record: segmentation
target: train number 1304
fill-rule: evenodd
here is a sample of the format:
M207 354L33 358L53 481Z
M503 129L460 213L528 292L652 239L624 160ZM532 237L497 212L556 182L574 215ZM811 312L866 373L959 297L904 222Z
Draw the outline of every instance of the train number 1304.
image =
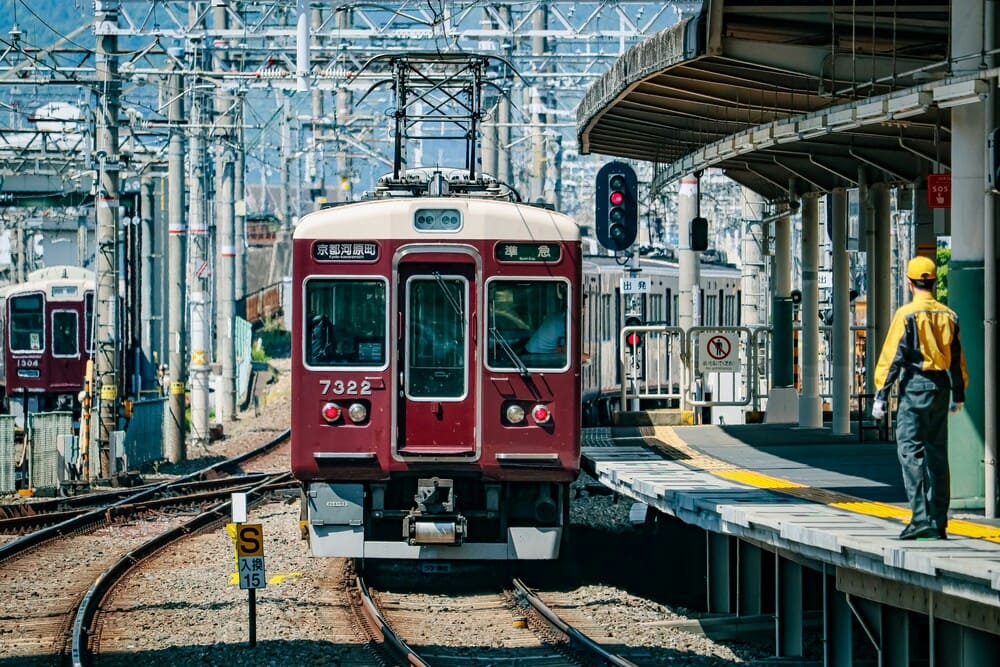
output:
M320 380L321 392L324 395L330 394L337 395L371 395L371 382L367 380L358 381L354 380L345 381L341 380L332 381L328 380Z

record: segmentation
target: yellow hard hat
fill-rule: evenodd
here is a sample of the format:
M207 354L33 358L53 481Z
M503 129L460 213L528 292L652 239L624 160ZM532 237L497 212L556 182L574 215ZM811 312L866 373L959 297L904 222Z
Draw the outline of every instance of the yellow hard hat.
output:
M916 280L936 280L936 263L931 259L924 256L916 256L909 261L906 274L909 279Z

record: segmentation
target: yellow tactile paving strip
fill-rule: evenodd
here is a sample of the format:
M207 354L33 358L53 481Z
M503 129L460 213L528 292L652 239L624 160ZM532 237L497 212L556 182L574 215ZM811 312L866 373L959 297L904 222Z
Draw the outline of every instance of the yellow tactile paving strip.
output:
M810 487L787 480L740 468L730 463L708 456L692 447L680 438L671 426L656 426L651 429L643 429L643 436L656 441L650 443L673 458L725 479L754 487L783 493L799 498L866 515L897 520L908 524L911 515L910 511L890 504L859 499L845 494ZM1000 543L1000 527L952 518L948 524L948 533L953 535L987 540Z

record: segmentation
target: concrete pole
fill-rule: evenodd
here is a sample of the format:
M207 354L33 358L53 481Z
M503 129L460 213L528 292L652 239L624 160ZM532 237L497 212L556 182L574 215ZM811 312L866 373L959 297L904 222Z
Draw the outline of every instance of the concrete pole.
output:
M876 355L875 361L888 332L893 313L892 308L893 278L890 200L890 191L888 185L879 183L872 186L869 191L872 208L873 237L874 245L871 261L875 272L869 274L870 293L875 305L869 304L869 316L873 321L873 341ZM869 374L874 374L875 364L869 368Z
M245 140L243 124L245 99L245 94L240 90L237 94L237 105L234 110L234 132L233 136L235 151L234 178L234 245L236 250L234 272L235 300L240 301L246 297L246 285L247 248L246 235L246 163Z
M799 426L807 428L823 428L822 400L819 395L819 299L818 280L819 258L819 233L818 194L810 191L802 197L802 229L801 242L802 274L801 343L799 357L801 372L801 389L799 399Z
M678 294L677 320L678 325L686 334L691 327L700 326L701 322L699 285L700 281L700 252L690 250L690 221L699 214L699 178L694 175L685 175L681 180L678 202ZM684 356L683 361L686 372L688 388L693 391L697 377L693 366L694 356L689 350ZM682 391L681 409L687 409L686 391Z
M312 91L312 136L311 140L312 160L313 166L308 176L310 180L310 188L314 210L320 210L327 201L326 195L324 158L321 140L324 106L323 93L322 89L317 88Z
M310 87L308 78L310 70L309 45L309 33L310 17L309 0L297 0L296 5L296 88L298 92L307 92Z
M206 209L205 175L206 154L203 130L207 101L200 91L193 93L191 117L194 125L190 141L189 213L191 241L190 248L190 285L189 289L191 348L189 372L191 387L191 445L207 447L209 440L209 377L211 358L208 317L206 306L208 299L209 256L208 249L208 223Z
M96 110L96 162L98 166L98 190L96 198L96 242L97 246L95 327L96 331L95 375L99 392L99 426L97 439L101 479L109 479L117 473L117 462L111 459L111 432L118 430L119 400L119 360L121 356L121 329L118 325L119 302L118 287L119 171L121 167L118 154L118 117L120 109L120 81L118 75L118 39L115 33L101 34L101 25L118 25L118 2L98 3L96 12L97 40L95 64L99 98Z
M547 121L544 111L546 102L538 86L532 86L529 92L530 98L529 107L531 111L532 179L532 184L530 189L532 202L546 199L547 176L548 166L545 142L545 128ZM548 10L546 5L539 3L534 12L532 18L532 27L535 32L546 31L548 24ZM532 39L532 54L541 57L545 56L547 52L546 38L535 35Z
M480 154L481 158L480 173L498 178L497 159L498 107L494 106L490 115L481 125L481 145ZM481 26L484 31L492 31L496 27L491 15L484 5L481 21Z
M235 153L233 147L234 135L233 128L236 115L232 112L237 100L229 89L219 86L214 95L215 117L213 140L216 160L215 177L215 219L218 238L215 283L217 308L216 323L216 348L221 366L221 384L218 388L216 423L235 420L237 403L235 331L235 198ZM218 6L214 11L214 27L220 31L228 28L227 8ZM218 71L229 71L229 59L226 50L216 50L214 68Z
M793 331L794 309L791 300L791 278L792 270L791 247L791 209L787 215L779 216L774 220L774 254L772 266L773 293L771 326L772 334L770 350L772 368L765 422L770 423L798 423L799 398L794 386L793 361ZM795 197L794 187L789 188L790 197Z
M830 193L830 213L829 220L832 229L833 289L833 373L832 428L834 435L846 435L851 433L850 420L850 399L854 358L853 334L850 329L850 261L847 245L848 221L848 195L845 188L837 188Z
M741 214L745 225L741 243L741 309L740 320L743 326L753 328L766 323L766 315L763 298L764 256L767 244L766 227L763 221L764 201L759 194L747 188L742 188Z
M995 470L990 471L990 489L986 489L986 467L995 468L994 433L986 442L985 413L990 412L996 417L994 405L985 403L984 385L994 382L996 366L987 364L986 348L996 343L995 339L985 340L984 335L996 333L995 319L987 320L984 300L985 266L993 261L995 247L985 248L987 216L985 186L986 144L985 137L993 122L983 102L951 107L951 177L952 189L951 230L952 252L948 276L948 305L959 315L960 333L969 373L969 385L963 412L949 418L949 459L951 467L951 508L986 508L988 495L995 505ZM956 77L981 71L988 65L985 39L993 39L996 3L952 3L951 26L952 69Z
M984 367L992 377L996 377L997 361L997 325L998 309L997 266L998 256L997 247L998 237L996 229L997 219L997 200L989 187L985 187L984 202L984 346L983 351ZM986 382L982 384L984 409L983 416L985 517L997 518L997 393L994 383ZM986 0L984 22L984 53L992 54L996 46L997 5L995 0ZM997 91L995 83L991 83L987 95L984 113L987 128L997 128ZM996 66L996 55L988 55L986 65L991 68ZM988 169L992 169L988 153L985 157Z
M290 194L291 183L290 176L290 164L292 159L291 132L292 117L288 97L281 91L275 91L282 116L280 133L281 143L279 155L280 165L280 207L281 217L280 226L273 247L272 255L267 284L273 284L281 280L288 272L292 226L292 198Z
M169 106L168 111L169 133L168 156L168 274L166 278L170 285L168 293L168 326L169 374L170 380L168 404L169 415L165 423L165 457L173 464L186 458L185 441L187 428L185 411L186 371L184 356L187 336L185 298L187 291L187 229L185 199L185 156L183 76L176 68L170 75L168 91ZM171 56L182 57L183 51L178 48Z

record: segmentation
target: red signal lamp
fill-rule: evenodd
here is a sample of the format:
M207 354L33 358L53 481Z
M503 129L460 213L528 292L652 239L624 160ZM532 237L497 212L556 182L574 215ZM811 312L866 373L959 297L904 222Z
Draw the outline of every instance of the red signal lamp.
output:
M632 347L638 346L641 340L640 334L634 332L627 334L626 340L627 344Z
M610 193L609 200L612 205L617 206L621 205L624 201L624 194L619 191L614 191Z

